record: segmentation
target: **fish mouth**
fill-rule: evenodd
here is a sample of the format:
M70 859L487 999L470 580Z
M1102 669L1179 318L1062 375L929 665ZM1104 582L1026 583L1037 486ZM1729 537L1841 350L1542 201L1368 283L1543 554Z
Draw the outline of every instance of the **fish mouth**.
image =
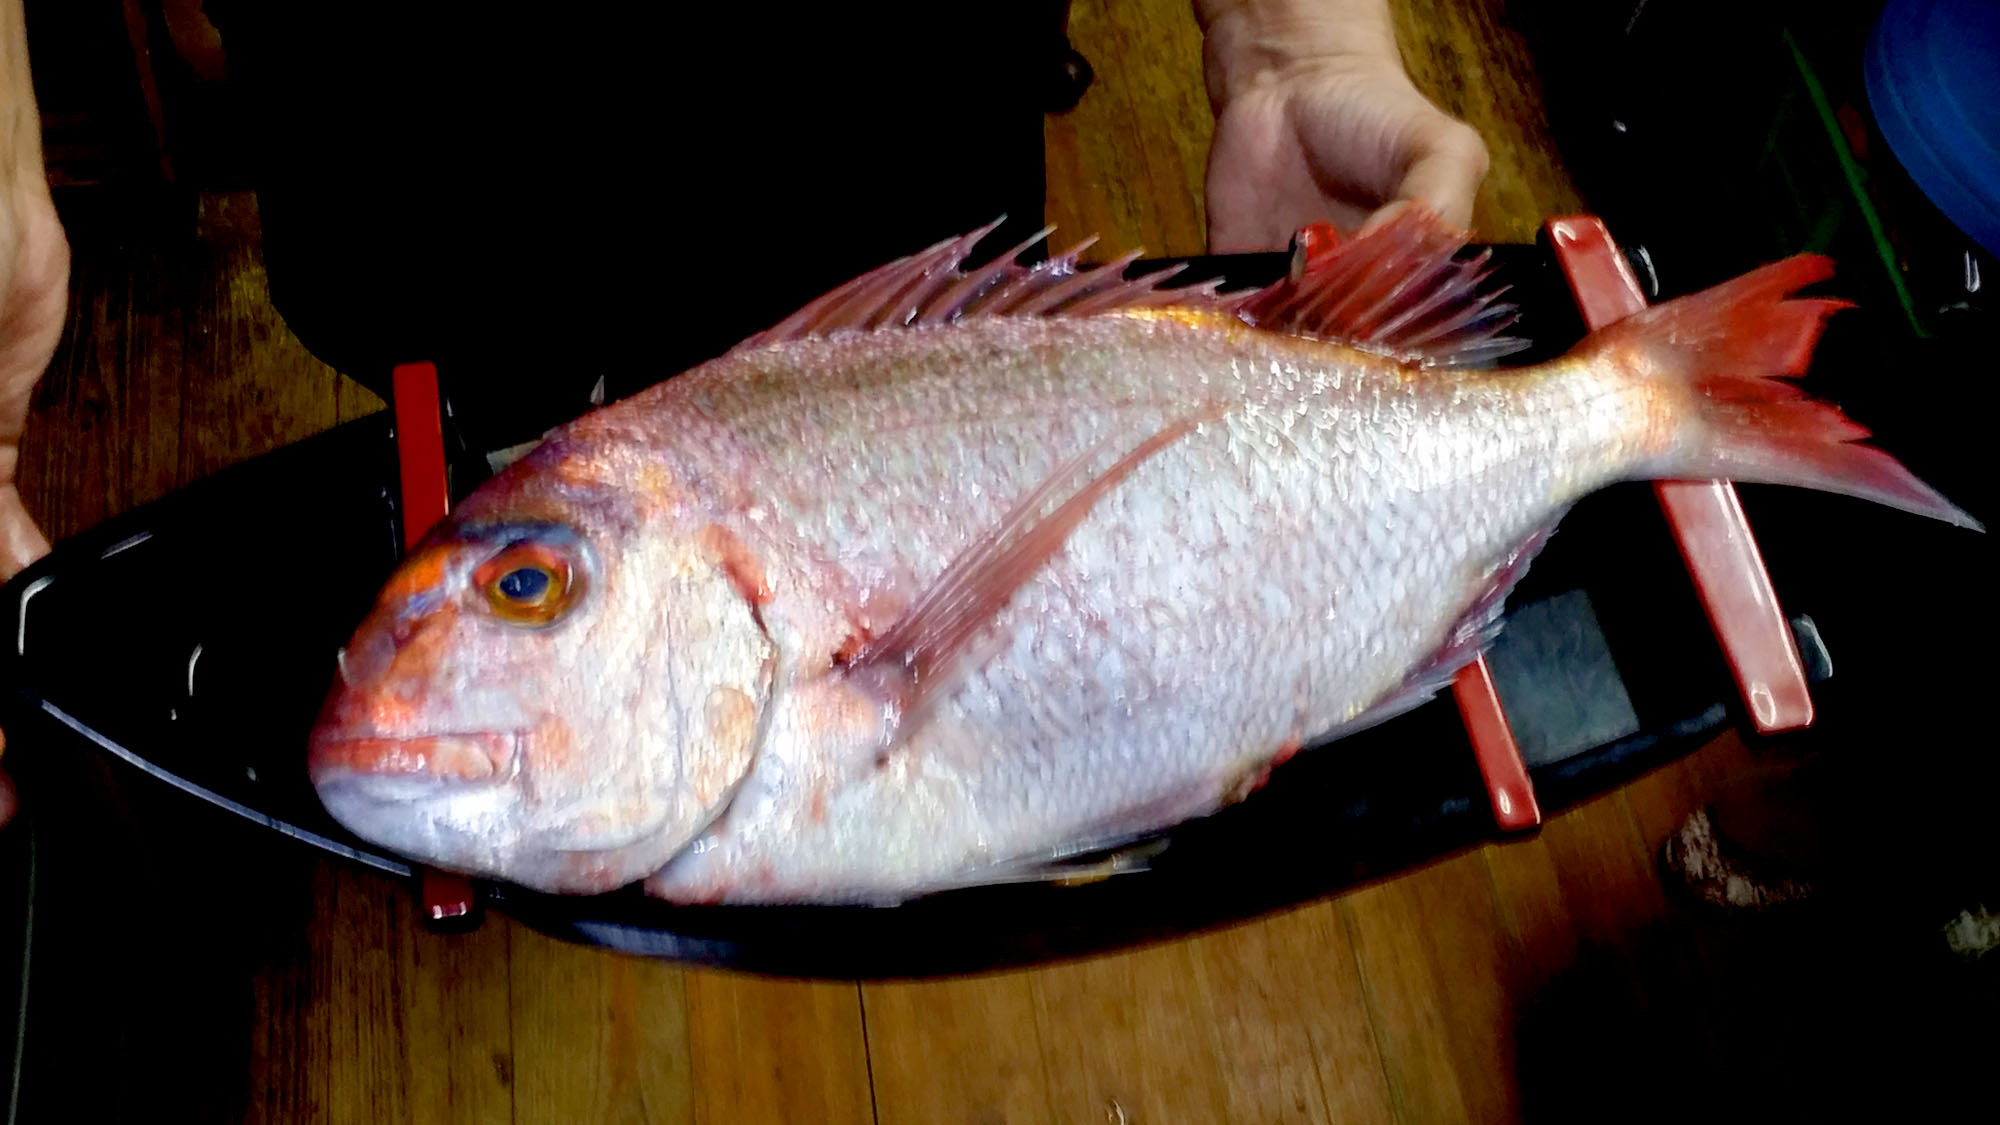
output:
M355 786L379 801L407 800L436 794L441 786L454 788L486 786L512 778L518 767L521 732L456 732L406 736L314 737L308 748L308 774L314 786Z

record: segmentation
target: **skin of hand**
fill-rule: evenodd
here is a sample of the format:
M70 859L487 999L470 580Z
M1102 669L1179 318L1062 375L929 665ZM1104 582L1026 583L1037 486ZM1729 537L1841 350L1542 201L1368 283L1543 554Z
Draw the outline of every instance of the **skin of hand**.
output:
M1368 229L1415 200L1423 200L1447 222L1468 228L1475 196L1488 167L1488 150L1476 131L1440 110L1414 87L1402 65L1386 0L1195 0L1196 15L1205 33L1204 51L1208 90L1216 121L1206 180L1210 250L1219 253L1282 249L1296 230L1317 220L1348 229Z
M21 0L0 0L0 580L6 580L47 551L49 544L25 510L14 479L34 386L51 360L64 327L68 295L69 249L49 191L42 153L39 118L29 71ZM0 773L0 825L10 818L16 806L14 787L4 773Z

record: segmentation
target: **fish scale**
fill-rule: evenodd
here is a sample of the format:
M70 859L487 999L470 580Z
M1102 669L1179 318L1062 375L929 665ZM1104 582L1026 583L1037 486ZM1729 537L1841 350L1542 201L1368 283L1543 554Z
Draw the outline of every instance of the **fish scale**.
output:
M903 419L898 396L937 404L939 382L973 403L1007 402L1007 386L1064 387L1070 424L1059 426L1015 406L968 443L947 426L851 431L842 440L873 455L833 459L841 474L774 507L773 556L868 517L855 498L918 495L929 482L937 500L895 509L892 535L867 543L868 569L926 584L1015 497L1104 434L1135 425L1131 412L1089 403L1220 398L1230 412L1147 462L1092 512L992 627L1006 641L907 745L935 792L932 801L906 801L858 787L847 792L857 808L892 810L873 821L864 853L840 847L848 822L806 815L809 791L776 786L737 806L658 883L683 897L744 896L740 869L752 864L780 898L831 885L881 894L981 877L992 867L1047 858L1050 843L1133 833L1116 810L1172 805L1179 819L1218 808L1243 773L1266 764L1291 740L1327 734L1391 693L1464 613L1494 561L1574 497L1554 492L1551 467L1525 463L1479 491L1456 491L1466 463L1506 465L1526 452L1496 414L1439 422L1436 382L1405 380L1400 364L1343 348L1252 335L1221 348L1212 327L1104 316L1086 321L993 321L940 336L912 331L827 341L814 378L845 389L876 372L879 416ZM697 396L778 479L810 441L798 416L765 409L724 366L707 377L740 396L751 419L735 419L722 395ZM966 353L1047 357L1048 371L959 372ZM780 777L812 776L825 742L768 743L762 754L791 759ZM788 607L782 594L765 619L812 618L818 606ZM1331 499L1319 486L1337 462L1354 468ZM1160 566L1114 565L1143 555L1143 543L1162 549ZM1530 396L1492 400L1532 414L1544 405ZM1123 710L1115 698L1143 694L1155 705ZM1603 463L1598 449L1576 449L1574 463ZM1444 552L1433 528L1462 528ZM811 637L825 627L792 623L785 633ZM1161 408L1146 407L1137 422L1164 424Z

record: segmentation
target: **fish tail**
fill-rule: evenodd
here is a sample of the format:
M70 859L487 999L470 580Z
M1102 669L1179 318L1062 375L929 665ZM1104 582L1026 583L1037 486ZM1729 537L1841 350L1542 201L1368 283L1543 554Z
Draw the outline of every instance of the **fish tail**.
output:
M1766 266L1715 287L1641 311L1599 332L1587 347L1638 377L1683 392L1648 397L1670 405L1671 452L1652 467L1654 476L1792 485L1848 495L1981 531L1982 526L1885 451L1858 443L1870 433L1830 404L1810 398L1784 378L1804 373L1827 318L1851 304L1835 299L1793 297L1797 290L1832 276L1832 262L1818 255L1799 255Z

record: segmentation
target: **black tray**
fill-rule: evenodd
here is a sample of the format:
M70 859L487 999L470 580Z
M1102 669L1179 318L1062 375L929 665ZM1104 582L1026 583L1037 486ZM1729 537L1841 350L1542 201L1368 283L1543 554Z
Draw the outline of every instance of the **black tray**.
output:
M387 414L361 419L223 472L67 541L0 591L0 707L23 766L59 745L88 746L216 807L395 878L412 878L412 865L348 835L323 812L304 775L304 742L343 645L399 555L394 434ZM1013 886L959 890L893 908L675 907L629 891L587 898L547 896L496 883L475 883L480 898L551 934L628 951L775 973L847 977L920 975L984 969L1109 948L1256 915L1492 837L1495 831L1483 786L1454 708L1446 699L1366 733L1298 756L1242 805L1174 829L1149 870L1083 886ZM1615 487L1579 505L1510 603L1510 625L1490 659L1545 810L1553 811L1685 752L1732 721L1734 691L1648 488ZM1537 354L1557 353L1582 334L1566 291L1543 248L1499 248ZM1228 268L1239 280L1257 281L1283 267L1280 258L1195 261L1193 277ZM1803 606L1790 606L1811 669L1830 667ZM457 450L453 489L463 495L483 474L477 451ZM30 739L31 726L58 737Z

